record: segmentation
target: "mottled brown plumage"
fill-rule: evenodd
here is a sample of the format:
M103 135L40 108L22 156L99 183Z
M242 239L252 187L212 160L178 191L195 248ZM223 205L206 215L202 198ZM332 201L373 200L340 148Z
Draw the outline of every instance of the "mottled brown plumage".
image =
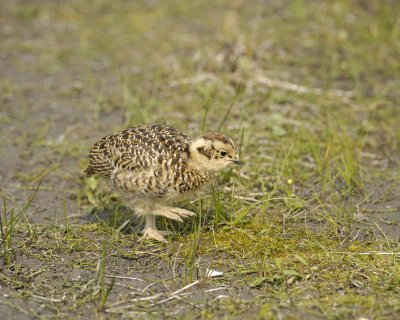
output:
M105 136L94 145L89 154L90 163L84 174L88 176L95 174L100 174L111 180L113 186L127 197L137 214L146 216L146 224L143 232L145 236L161 241L165 241L162 235L167 233L156 229L154 216L159 215L179 221L183 218L195 214L184 209L168 207L166 203L170 200L176 199L186 195L190 192L195 191L207 183L210 179L213 171L219 170L231 163L239 163L232 140L219 133L209 133L199 138L192 140L172 127L159 125L146 125L127 129Z

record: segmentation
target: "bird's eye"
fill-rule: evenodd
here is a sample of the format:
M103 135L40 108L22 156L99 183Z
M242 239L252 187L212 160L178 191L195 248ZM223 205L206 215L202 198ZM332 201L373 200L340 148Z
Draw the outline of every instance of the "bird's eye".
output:
M227 154L227 152L223 151L221 151L220 154L221 157L225 157Z

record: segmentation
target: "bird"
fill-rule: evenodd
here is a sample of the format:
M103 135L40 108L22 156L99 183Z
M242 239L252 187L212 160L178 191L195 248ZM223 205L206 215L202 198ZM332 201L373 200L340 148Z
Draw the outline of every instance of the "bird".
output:
M182 222L184 218L192 217L195 213L188 210L169 206L170 202L182 199L192 194L209 183L216 172L232 164L241 164L232 139L221 133L211 132L192 139L171 126L153 124L128 128L105 136L95 143L89 153L89 164L84 173L85 178L98 173L108 179L116 190L126 198L136 214L145 218L144 228L141 232L144 238L149 238L162 242L166 242L164 236L172 234L168 231L158 230L156 226L156 215Z

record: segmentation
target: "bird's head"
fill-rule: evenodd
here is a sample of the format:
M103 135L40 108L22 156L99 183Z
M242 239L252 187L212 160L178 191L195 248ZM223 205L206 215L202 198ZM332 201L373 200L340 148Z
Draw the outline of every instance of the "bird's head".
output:
M208 133L192 141L190 145L190 153L193 160L198 163L204 168L209 171L216 171L224 168L230 164L242 164L237 153L236 153L233 141L228 137L219 133Z

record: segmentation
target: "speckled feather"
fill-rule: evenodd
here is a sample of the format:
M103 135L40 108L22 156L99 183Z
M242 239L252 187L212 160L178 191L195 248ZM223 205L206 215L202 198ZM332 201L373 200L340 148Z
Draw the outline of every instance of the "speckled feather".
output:
M209 174L196 169L188 165L190 155L189 148L190 138L171 127L158 125L147 125L139 127L126 129L104 137L95 144L89 153L90 165L84 172L88 175L97 173L110 178L115 187L119 190L129 192L130 196L144 199L169 198L175 198L181 194L198 188L208 182L210 178Z

